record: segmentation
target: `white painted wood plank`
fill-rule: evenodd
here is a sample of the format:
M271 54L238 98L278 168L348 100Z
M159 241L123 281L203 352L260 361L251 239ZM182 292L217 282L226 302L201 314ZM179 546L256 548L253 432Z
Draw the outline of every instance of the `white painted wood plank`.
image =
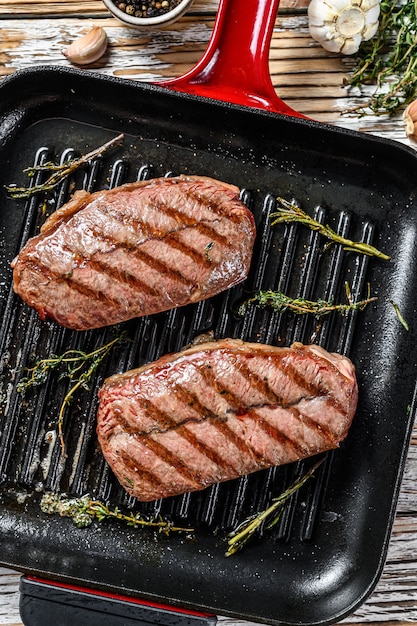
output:
M19 605L19 582L20 574L17 573L5 568L0 567L0 624L7 624L10 626L16 626L21 624L20 616L18 607Z

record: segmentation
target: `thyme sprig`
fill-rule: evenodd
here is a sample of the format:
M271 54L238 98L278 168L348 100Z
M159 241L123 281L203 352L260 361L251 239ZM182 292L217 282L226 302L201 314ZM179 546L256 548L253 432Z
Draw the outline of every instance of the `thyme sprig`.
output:
M394 309L396 315L399 321L405 329L405 330L409 331L409 325L403 316L398 305L394 301L390 300L390 302Z
M228 548L224 556L231 556L244 547L262 525L266 523L266 530L273 528L280 520L286 504L293 494L301 488L314 474L314 473L323 462L324 457L310 468L307 472L297 479L281 494L277 497L273 498L272 504L262 511L252 515L238 525L238 527L229 534L228 543Z
M306 213L299 207L278 196L277 201L279 205L276 212L271 213L271 220L272 225L283 223L299 223L304 225L317 232L334 243L341 244L345 250L349 251L358 252L370 256L375 256L384 260L389 260L390 257L373 246L364 242L359 242L348 239L338 234L327 224L323 224L318 221Z
M37 172L52 171L52 173L45 182L27 187L18 187L14 185L5 186L10 197L14 199L27 198L42 192L46 192L51 190L67 177L77 170L86 165L94 159L102 155L113 147L122 143L125 135L121 134L110 140L101 146L86 154L74 159L72 159L62 164L57 164L53 162L47 162L41 165L31 166L23 170L31 179Z
M107 519L113 519L133 527L146 527L168 535L172 532L182 532L191 533L195 529L176 526L172 521L161 517L148 519L140 513L134 513L126 514L121 512L118 507L111 509L105 504L97 500L90 499L89 495L85 495L79 498L72 498L65 495L49 492L43 496L40 503L40 507L43 512L49 514L58 514L63 517L70 517L75 525L79 528L89 527L94 520L101 522Z
M109 342L87 353L81 350L75 349L68 350L61 355L52 354L47 358L37 360L33 367L25 369L29 374L20 380L17 386L17 392L24 393L33 387L45 384L50 372L62 368L58 380L69 379L72 383L61 404L57 420L58 433L63 453L65 452L65 446L63 432L63 426L65 410L71 403L78 390L82 388L88 389L90 380L98 367L114 346L127 340L126 334L122 332Z
M359 301L354 301L351 292L349 284L345 282L346 295L348 302L335 304L332 300L319 299L315 301L308 300L301 297L293 298L279 291L268 290L255 292L244 302L239 306L238 315L244 315L249 305L253 304L260 307L269 307L278 312L282 312L288 310L301 315L312 314L316 317L322 317L329 314L334 311L344 315L350 311L362 310L369 304L377 300L377 297L370 297L370 286L368 283L368 293L367 298Z
M366 115L367 109L376 115L385 114L393 115L416 97L417 89L417 9L415 0L397 1L382 0L380 4L380 16L377 34L371 40L362 43L355 57L356 69L347 80L346 84L359 87L365 84L375 84L375 91L369 99L366 105L361 105L354 110Z

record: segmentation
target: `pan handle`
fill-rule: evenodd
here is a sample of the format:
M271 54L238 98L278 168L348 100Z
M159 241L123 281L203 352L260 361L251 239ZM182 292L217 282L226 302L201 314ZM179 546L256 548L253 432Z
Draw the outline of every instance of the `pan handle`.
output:
M202 58L190 71L181 76L157 84L174 90L267 110L297 117L305 117L295 111L279 98L274 89L269 70L269 49L280 0L220 0L219 6L214 26L208 46Z

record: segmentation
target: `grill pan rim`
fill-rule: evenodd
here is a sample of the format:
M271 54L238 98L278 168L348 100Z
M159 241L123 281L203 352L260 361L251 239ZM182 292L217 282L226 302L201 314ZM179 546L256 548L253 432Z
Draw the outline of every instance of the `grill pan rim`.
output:
M155 83L143 82L111 75L106 75L68 66L57 66L46 64L28 68L22 68L17 70L12 74L5 76L0 83L0 92L8 89L13 96L13 88L19 88L19 83L38 75L43 80L50 80L53 92L54 77L63 76L70 79L108 84L152 94L159 94L166 99L181 100L192 103L205 103L211 106L239 112L250 115L255 115L272 119L279 119L283 123L291 126L322 131L331 135L349 138L371 145L388 147L394 151L400 151L412 158L416 159L416 150L410 146L389 138L371 134L366 134L360 131L307 118L289 116L285 114L216 99L185 92L177 92ZM0 113L3 108L3 102L0 102Z

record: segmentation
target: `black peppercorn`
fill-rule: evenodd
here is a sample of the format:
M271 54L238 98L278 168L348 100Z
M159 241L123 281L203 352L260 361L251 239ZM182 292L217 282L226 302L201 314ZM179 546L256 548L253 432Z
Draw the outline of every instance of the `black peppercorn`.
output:
M129 3L123 0L115 0L115 5L122 11L130 15L134 15L137 17L157 17L165 14L172 10L179 5L181 0L129 0Z

